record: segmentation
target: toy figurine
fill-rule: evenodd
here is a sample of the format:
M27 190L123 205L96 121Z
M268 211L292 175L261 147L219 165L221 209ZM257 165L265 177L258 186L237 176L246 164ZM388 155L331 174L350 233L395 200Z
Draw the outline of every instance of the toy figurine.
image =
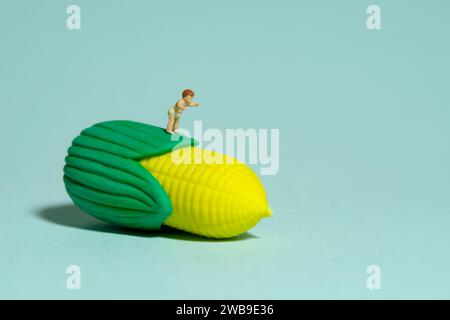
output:
M196 107L200 104L192 101L195 94L191 89L187 89L182 92L182 98L177 101L175 105L168 110L168 122L166 130L168 133L173 134L179 127L180 118L184 110L188 107Z

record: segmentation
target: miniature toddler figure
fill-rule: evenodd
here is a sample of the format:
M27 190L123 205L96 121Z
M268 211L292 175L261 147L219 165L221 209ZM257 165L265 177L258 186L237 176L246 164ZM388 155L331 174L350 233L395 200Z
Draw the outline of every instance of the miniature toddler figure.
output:
M179 127L180 118L184 110L188 107L196 107L200 104L192 101L195 94L191 89L187 89L182 92L182 98L177 101L175 105L168 110L168 122L166 130L168 133L173 134Z

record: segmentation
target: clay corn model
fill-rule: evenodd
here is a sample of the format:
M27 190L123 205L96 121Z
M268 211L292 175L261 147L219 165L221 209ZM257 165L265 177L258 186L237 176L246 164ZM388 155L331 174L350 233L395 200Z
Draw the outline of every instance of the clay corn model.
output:
M146 124L129 121L110 121L96 124L82 131L80 135L74 139L68 153L64 170L64 181L68 194L77 206L88 214L105 221L122 226L141 229L160 229L162 224L209 238L228 238L242 234L257 224L261 218L271 216L265 191L257 175L246 165L233 158L216 152L198 148L195 140L179 135L171 136L161 128Z

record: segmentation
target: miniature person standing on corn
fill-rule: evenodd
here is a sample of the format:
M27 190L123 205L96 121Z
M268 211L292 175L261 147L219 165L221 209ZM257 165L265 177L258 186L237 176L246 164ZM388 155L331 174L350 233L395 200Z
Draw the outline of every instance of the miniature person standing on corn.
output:
M195 94L191 89L187 89L182 92L182 98L177 101L175 105L168 110L168 122L166 130L169 134L174 134L179 127L180 118L184 110L188 107L196 107L200 104L192 101Z

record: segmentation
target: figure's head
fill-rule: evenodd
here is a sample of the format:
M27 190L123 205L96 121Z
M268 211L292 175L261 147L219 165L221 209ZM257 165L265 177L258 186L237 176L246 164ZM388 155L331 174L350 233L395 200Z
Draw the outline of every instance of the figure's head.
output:
M187 102L191 102L194 96L195 95L193 91L189 89L185 89L182 93L182 98Z

